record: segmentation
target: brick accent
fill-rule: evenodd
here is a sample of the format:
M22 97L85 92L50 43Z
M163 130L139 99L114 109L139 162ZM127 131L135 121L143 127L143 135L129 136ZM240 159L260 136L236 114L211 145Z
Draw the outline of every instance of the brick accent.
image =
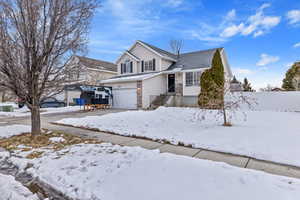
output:
M142 96L143 91L142 90L143 86L142 88L143 84L142 86L142 81L137 81L137 107L140 109L143 107Z

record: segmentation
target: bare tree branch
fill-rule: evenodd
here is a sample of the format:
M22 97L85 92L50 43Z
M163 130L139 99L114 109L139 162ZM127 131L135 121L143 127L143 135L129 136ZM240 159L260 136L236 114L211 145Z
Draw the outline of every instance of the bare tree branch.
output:
M81 51L85 48L87 39L86 39L91 19L98 4L98 0L4 0L0 0L0 75L1 73L0 85L14 92L16 96L25 101L32 113L32 129L34 133L40 133L39 106L41 99L46 98L62 90L65 82L65 73L64 69L70 57L77 52Z
M176 57L179 57L181 52L181 50L184 44L184 41L182 40L176 40L172 39L171 41L170 39L170 46L174 54L178 56Z

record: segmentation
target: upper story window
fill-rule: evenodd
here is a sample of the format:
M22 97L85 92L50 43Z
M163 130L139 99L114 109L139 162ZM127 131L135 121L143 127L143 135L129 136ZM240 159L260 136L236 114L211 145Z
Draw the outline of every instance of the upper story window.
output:
M121 63L121 74L128 73L132 73L133 71L133 62L129 60L127 60L123 63Z
M156 60L154 59L146 61L142 61L142 72L153 71L157 70L156 69Z
M186 86L200 86L200 82L201 72L187 72L185 73L186 77Z

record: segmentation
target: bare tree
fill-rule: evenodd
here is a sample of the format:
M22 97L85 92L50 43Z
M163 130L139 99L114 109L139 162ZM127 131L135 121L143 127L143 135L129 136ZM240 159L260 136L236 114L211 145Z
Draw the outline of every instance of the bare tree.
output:
M183 40L176 40L172 39L171 41L170 39L170 46L174 54L178 55L176 56L178 57L180 56L181 50L184 44Z
M204 95L206 99L203 100L206 102L206 109L203 109L199 114L201 115L201 119L205 119L206 112L214 112L217 118L217 116L221 116L223 119L223 126L232 126L231 120L233 115L239 110L243 108L247 108L252 109L255 104L256 106L256 99L250 97L246 95L242 92L233 92L230 90L229 83L228 79L225 83L225 87L219 87L215 84L212 84L211 87L212 90L208 90L208 94L210 92L217 92L223 95L223 98L210 98L214 95L210 94ZM246 113L242 112L244 115L244 117L246 117Z
M31 112L32 135L41 134L40 111L39 107L41 100L58 93L61 88L64 81L64 69L69 59L75 52L82 51L86 45L86 37L91 18L98 4L97 0L0 0L0 72L3 77L0 81L0 85L14 92L17 97L23 100Z

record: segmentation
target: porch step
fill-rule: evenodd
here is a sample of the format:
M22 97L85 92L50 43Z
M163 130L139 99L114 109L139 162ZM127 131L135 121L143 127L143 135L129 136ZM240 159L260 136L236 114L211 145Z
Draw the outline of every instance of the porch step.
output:
M152 101L150 108L155 109L159 107L160 106L164 106L168 101L171 96L171 95L162 94L158 96Z

